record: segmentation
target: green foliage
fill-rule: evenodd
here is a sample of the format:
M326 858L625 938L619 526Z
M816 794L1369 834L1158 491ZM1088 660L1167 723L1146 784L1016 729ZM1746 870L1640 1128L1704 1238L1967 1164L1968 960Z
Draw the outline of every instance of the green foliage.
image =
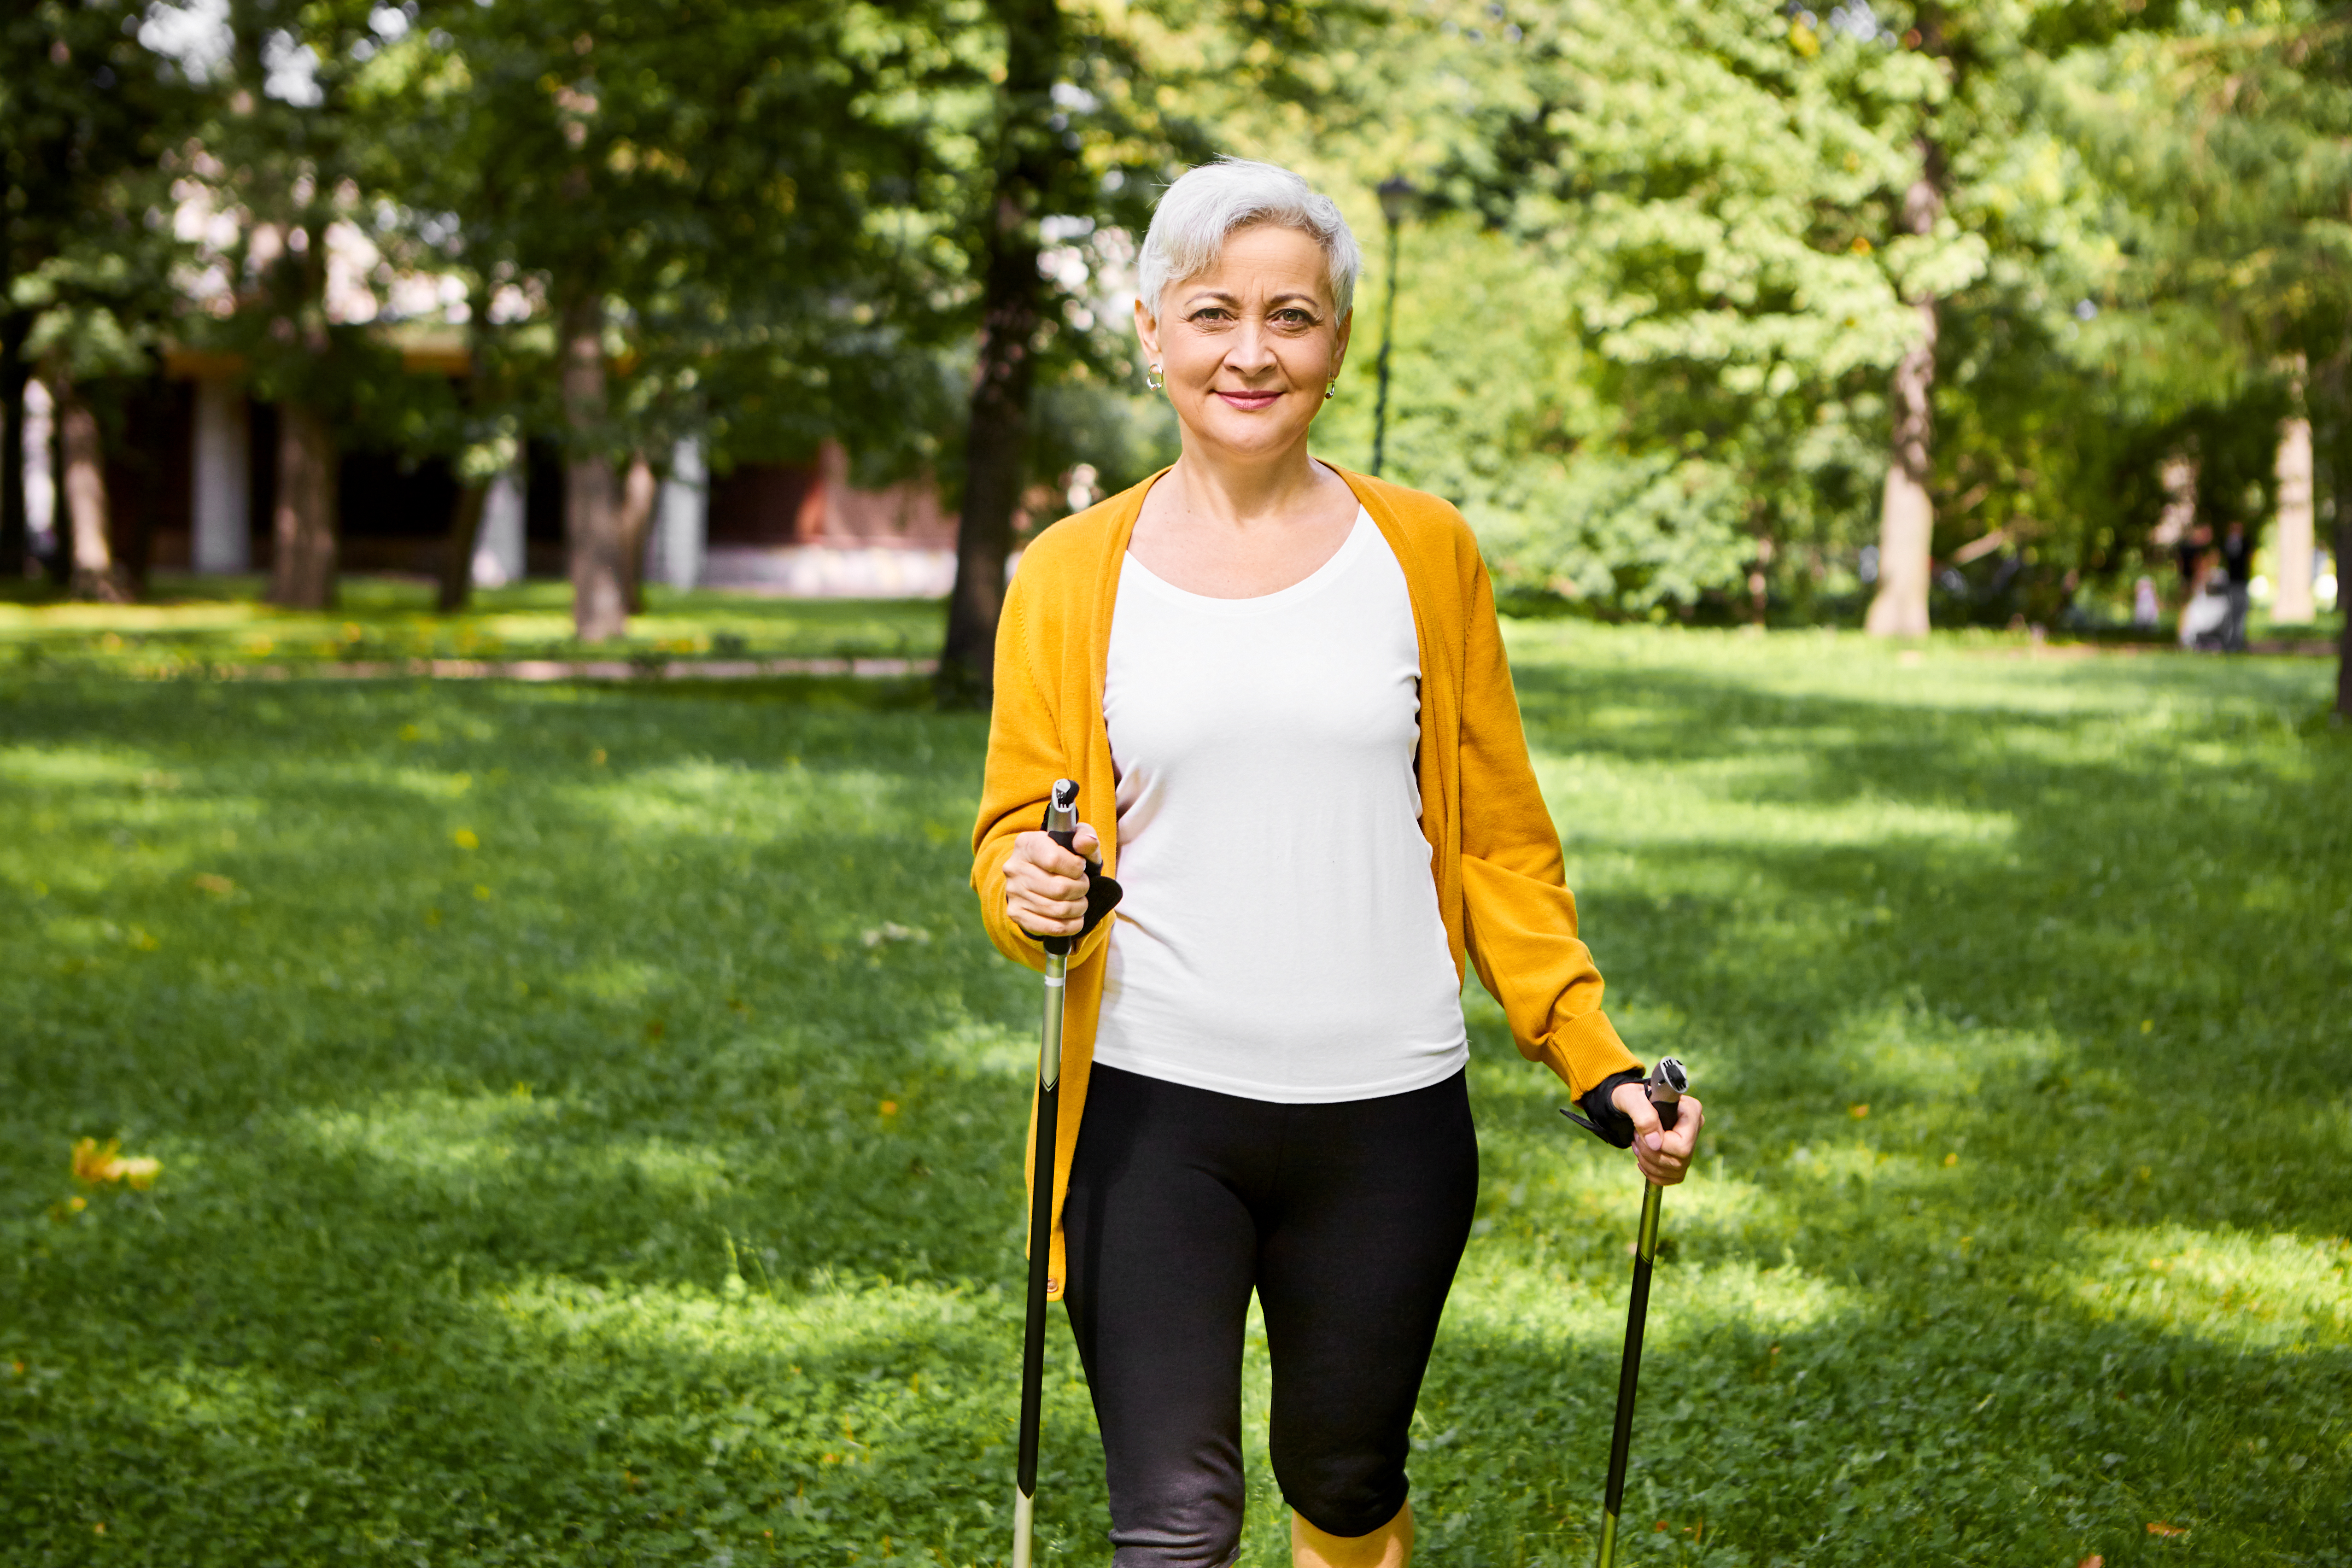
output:
M980 938L963 877L983 726L887 687L126 682L79 668L0 676L1 914L15 935L0 988L0 1562L528 1563L997 1562L1004 1555L1020 1309L1021 1153L1035 988ZM1554 622L1509 628L1530 733L1619 1023L1643 1051L1684 1054L1710 1108L1706 1158L1668 1202L1628 1514L1637 1563L2342 1563L2352 1530L2352 1108L2340 1016L2352 889L2341 740L2302 726L2326 685L2312 661L2011 660L2022 642L1948 640L1905 658L1850 638L1600 631ZM1473 993L1473 1087L1484 1152L1480 1220L1423 1400L1412 1468L1427 1563L1563 1563L1590 1555L1638 1189L1624 1162L1560 1122L1558 1087L1511 1051L1493 1006ZM1055 1331L1047 1409L1045 1560L1100 1560L1100 1456L1066 1333ZM1284 1562L1286 1526L1264 1457L1264 1342L1252 1339L1250 1568ZM68 1152L85 1135L163 1162L152 1191L76 1185ZM776 647L855 635L789 617L873 615L857 607L770 606Z
M2332 497L2339 530L2352 512L2352 266L2344 216L2352 195L2351 20L2340 5L2272 3L2243 11L2184 6L2172 32L2131 32L2068 61L2059 79L2064 121L2087 153L2115 239L2092 276L2107 310L2084 335L2079 356L2115 381L2127 397L2170 411L2186 407L2179 445L2219 466L2219 482L2201 475L2200 501L2223 518L2247 515L2247 491L2269 477L2242 452L2289 414L2312 417L2324 489Z
M1962 279L1983 267L1982 240L1952 227L1891 244L1889 209L1915 163L1909 141L1944 81L1923 57L1834 29L1820 32L1763 4L1652 7L1513 6L1507 29L1483 6L1412 7L1367 43L1362 95L1382 123L1347 127L1355 147L1277 123L1265 139L1360 191L1400 171L1429 188L1402 237L1390 447L1391 474L1455 499L1481 529L1507 584L1565 594L1605 613L1696 605L1780 554L1821 576L1826 552L1848 552L1873 522L1884 453L1877 426L1885 375L1916 331L1903 292ZM1374 242L1344 411L1333 421L1332 446L1359 463L1370 446L1370 377L1386 269ZM1361 195L1349 207L1368 241L1381 221Z
M167 182L159 166L193 106L135 37L141 8L108 0L85 5L43 0L12 7L0 26L0 317L7 320L7 353L40 358L84 384L148 371L159 327L175 301L170 271L178 252L169 230L149 221L150 205L165 198Z

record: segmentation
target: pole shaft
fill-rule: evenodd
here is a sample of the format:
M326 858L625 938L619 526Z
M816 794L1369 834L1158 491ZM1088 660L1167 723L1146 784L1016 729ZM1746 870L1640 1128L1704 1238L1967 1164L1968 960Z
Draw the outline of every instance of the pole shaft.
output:
M1035 1494L1041 1425L1043 1366L1049 1286L1051 1206L1053 1197L1052 1143L1057 1132L1058 1088L1041 1088L1038 1095L1037 1136L1041 1150L1035 1164L1035 1190L1031 1207L1028 1308L1024 1336L1017 1481L1021 1493L1032 1497Z
M1066 953L1048 951L1042 1020L1029 1231L1027 1296L1024 1331L1015 1502L1015 1568L1028 1568L1040 1444L1045 1342L1050 1289L1051 1233L1058 1121L1058 1086L1067 963Z
M1058 1127L1058 1096L1068 957L1076 939L1056 935L1043 940L1045 957L1034 1119L1022 1391L1019 1424L1013 1568L1030 1568L1041 1427L1045 1337L1049 1296L1055 1281L1049 1278ZM1079 786L1066 778L1055 782L1044 827L1050 837L1065 850L1073 848L1077 825L1075 808Z
M1597 1562L1598 1568L1613 1568L1616 1559L1616 1540L1624 1489L1650 1285L1656 1249L1663 1188L1646 1182L1637 1243L1605 1492L1601 1536Z

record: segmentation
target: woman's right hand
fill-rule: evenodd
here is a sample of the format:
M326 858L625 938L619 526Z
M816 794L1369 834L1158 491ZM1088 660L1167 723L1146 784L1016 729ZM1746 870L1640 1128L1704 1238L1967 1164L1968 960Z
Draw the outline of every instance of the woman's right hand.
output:
M1007 917L1034 937L1076 936L1083 927L1087 908L1088 865L1100 863L1099 837L1089 825L1080 824L1075 831L1073 848L1066 849L1041 830L1021 833L1003 868Z

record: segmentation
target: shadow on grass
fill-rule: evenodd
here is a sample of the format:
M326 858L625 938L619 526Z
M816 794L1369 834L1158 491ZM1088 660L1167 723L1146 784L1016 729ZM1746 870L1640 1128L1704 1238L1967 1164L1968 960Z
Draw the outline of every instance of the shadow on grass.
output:
M972 929L964 844L983 727L875 688L163 688L51 681L0 689L0 798L30 832L0 850L0 901L30 942L0 982L9 1017L0 1162L20 1200L0 1220L0 1451L16 1527L0 1562L65 1561L107 1532L156 1562L440 1562L992 1561L1003 1553L1031 987ZM1520 685L1619 1020L1641 1050L1682 1050L1712 1103L1709 1161L1673 1198L1636 1456L1633 1562L1781 1563L2347 1562L2346 1116L2342 1042L2345 769L2280 722L2294 689L2189 667L2062 691L2004 671L1906 695L1784 664L1716 670L1695 659L1587 672L1533 658ZM1481 1220L1416 1428L1424 1562L1562 1563L1591 1549L1636 1192L1619 1157L1572 1142L1549 1078L1518 1061L1479 999L1475 1079L1486 1165ZM1099 1559L1099 1450L1059 1333L1045 1492L1053 1560ZM165 1159L154 1194L95 1193L70 1212L64 1146L87 1132ZM1244 1560L1276 1561L1281 1517L1262 1508Z

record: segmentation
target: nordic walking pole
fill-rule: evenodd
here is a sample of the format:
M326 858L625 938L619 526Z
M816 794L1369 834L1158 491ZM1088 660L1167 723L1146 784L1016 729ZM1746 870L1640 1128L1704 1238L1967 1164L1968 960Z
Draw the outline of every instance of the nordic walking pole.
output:
M1057 1115L1067 957L1076 939L1055 935L1042 940L1046 956L1038 1071L1028 1256L1028 1279L1020 1416L1013 1568L1032 1568L1034 1515L1042 1407L1043 1359L1047 1313ZM1045 833L1064 848L1073 848L1077 822L1075 806L1079 786L1065 778L1055 783L1045 821Z
M1663 1188L1645 1180L1604 1498L1604 1513L1595 1568L1616 1568L1618 1534L1652 1271L1656 1253ZM1672 1130L1677 1119L1679 1100L1690 1086L1686 1071L1677 1058L1661 1058L1644 1085L1664 1129Z

